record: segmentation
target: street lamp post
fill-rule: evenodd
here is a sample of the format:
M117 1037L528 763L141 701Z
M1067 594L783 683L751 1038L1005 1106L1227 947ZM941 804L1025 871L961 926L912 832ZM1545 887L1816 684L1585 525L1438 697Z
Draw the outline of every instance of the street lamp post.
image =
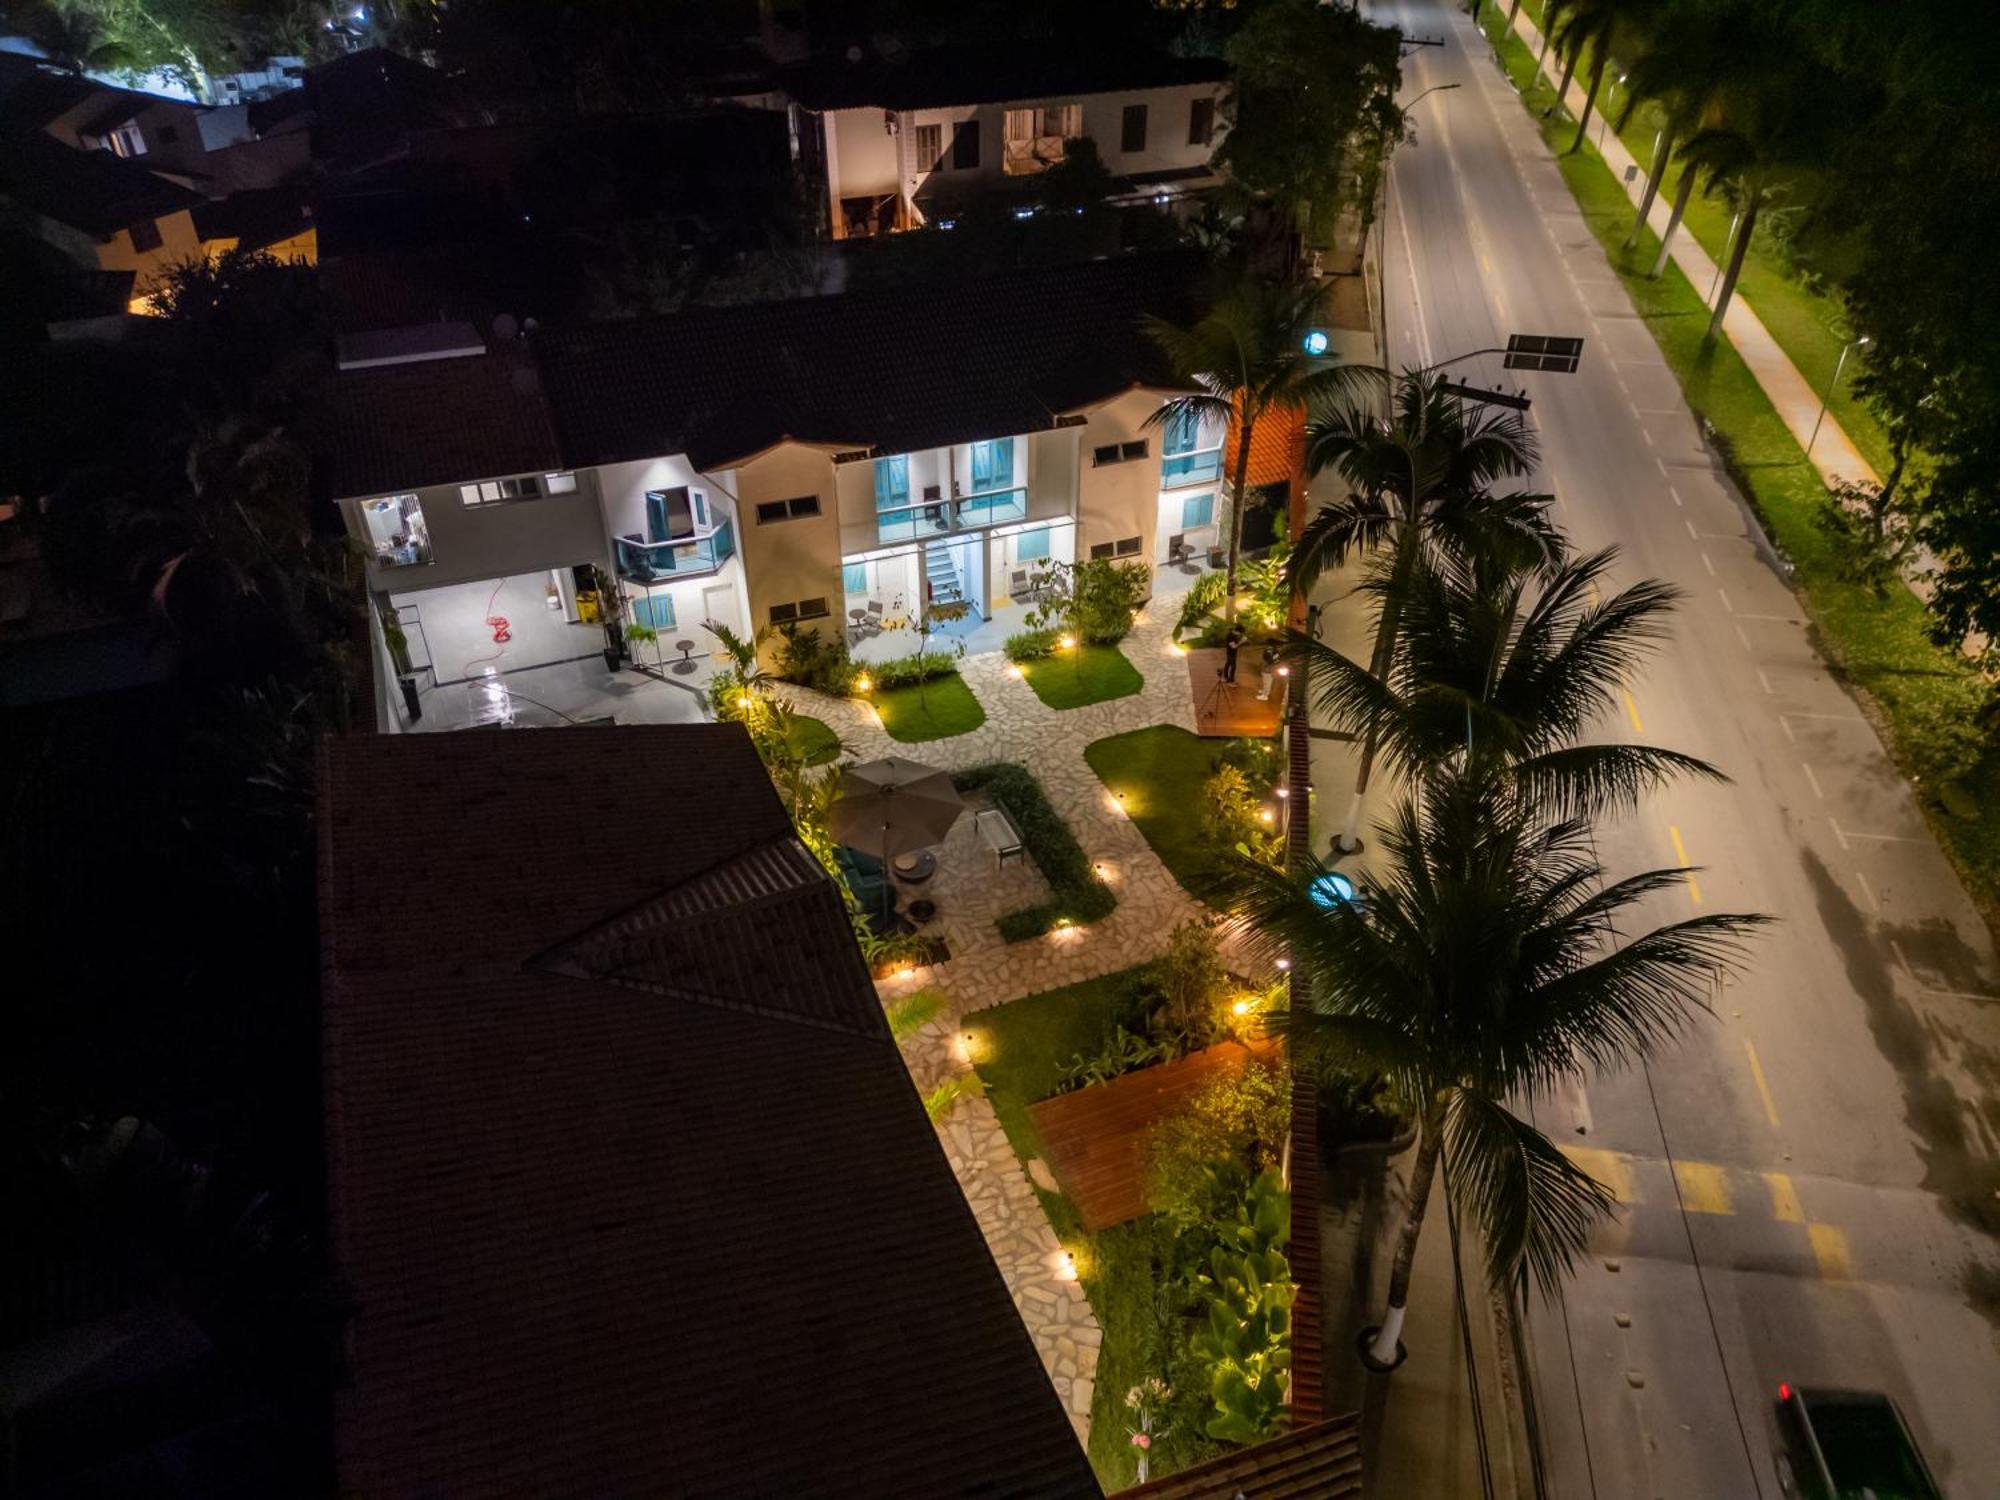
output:
M1831 379L1823 395L1822 402L1804 454L1809 459L1832 395L1837 389L1846 358L1852 349L1869 344L1872 336L1864 335L1844 344Z
M1706 305L1712 306L1714 297L1722 275L1724 265L1730 258L1738 225L1742 216L1740 211L1733 216L1721 257L1717 260L1715 275L1712 279L1711 287L1704 300Z

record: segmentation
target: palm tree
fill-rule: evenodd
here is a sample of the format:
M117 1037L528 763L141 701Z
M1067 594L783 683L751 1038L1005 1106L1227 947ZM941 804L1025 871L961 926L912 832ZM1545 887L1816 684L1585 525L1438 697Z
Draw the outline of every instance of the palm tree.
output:
M137 67L137 58L132 49L113 37L105 15L81 5L61 5L49 0L11 0L0 11L5 27L35 44L51 64L75 73L116 71Z
M1306 354L1305 341L1318 313L1322 295L1316 284L1303 280L1272 284L1249 279L1224 296L1200 320L1186 328L1150 315L1141 324L1180 377L1197 389L1167 401L1147 418L1148 426L1172 421L1234 423L1236 442L1230 498L1230 526L1224 618L1235 618L1248 465L1255 425L1267 415L1298 414L1351 388L1358 372Z
M1623 24L1622 12L1631 2L1621 7L1620 0L1550 0L1545 16L1555 36L1556 46L1568 56L1570 70L1587 52L1592 59L1584 106L1578 117L1576 132L1565 154L1572 154L1581 149L1609 60L1613 40Z
M1444 389L1440 374L1411 370L1396 385L1388 416L1349 403L1324 409L1308 421L1306 461L1309 472L1335 471L1351 488L1346 498L1321 506L1304 528L1287 566L1294 591L1304 595L1324 569L1342 564L1350 553L1385 552L1390 559L1370 670L1377 678L1385 675L1395 647L1401 596L1421 556L1437 552L1507 551L1518 557L1552 557L1562 553L1561 537L1545 516L1549 496L1529 493L1494 494L1495 482L1529 475L1540 455L1533 431L1520 413L1470 405ZM1356 849L1360 810L1372 767L1375 737L1366 739L1357 783L1340 839L1342 849ZM1377 381L1387 380L1383 371L1367 371Z
M1304 663L1319 711L1333 724L1360 734L1372 724L1389 759L1411 777L1427 775L1465 756L1506 766L1523 794L1567 817L1632 806L1643 793L1682 773L1722 781L1721 773L1700 759L1657 747L1579 743L1615 700L1637 665L1663 638L1680 590L1659 580L1644 580L1606 598L1599 587L1618 557L1615 547L1533 568L1509 567L1479 555L1445 552L1422 559L1401 588L1399 646L1387 674L1373 673L1330 646L1295 633L1291 650ZM1381 597L1389 585L1386 568L1362 586Z
M1309 1005L1273 1015L1300 1070L1364 1069L1386 1078L1419 1132L1407 1210L1391 1272L1387 1311L1369 1351L1384 1366L1395 1361L1418 1240L1440 1158L1453 1199L1482 1229L1494 1284L1532 1281L1545 1295L1553 1291L1614 1199L1520 1113L1560 1083L1642 1060L1707 1008L1704 997L1740 959L1743 941L1765 918L1753 915L1705 914L1626 937L1638 924L1637 903L1685 878L1685 869L1655 869L1607 884L1584 820L1547 818L1512 780L1477 767L1435 775L1380 830L1385 857L1375 872L1358 873L1354 899L1327 901L1316 884L1323 871L1291 877L1242 861L1219 892L1246 923L1250 947L1303 960L1317 979Z

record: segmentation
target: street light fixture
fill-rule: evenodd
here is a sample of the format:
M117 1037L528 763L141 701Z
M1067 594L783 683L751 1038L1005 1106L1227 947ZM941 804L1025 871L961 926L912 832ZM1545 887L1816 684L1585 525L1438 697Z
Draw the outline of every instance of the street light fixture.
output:
M1809 459L1820 428L1826 414L1831 395L1836 391L1847 356L1853 349L1871 343L1871 336L1863 335L1844 344L1831 379L1822 399L1822 403L1804 454Z

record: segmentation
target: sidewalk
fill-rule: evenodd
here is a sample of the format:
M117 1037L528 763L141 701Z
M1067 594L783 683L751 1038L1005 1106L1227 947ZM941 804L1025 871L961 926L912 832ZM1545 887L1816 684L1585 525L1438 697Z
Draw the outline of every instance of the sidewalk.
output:
M1821 394L1812 387L1763 324L1741 293L1733 297L1722 328L1802 450L1808 442L1821 409ZM1844 480L1879 484L1879 476L1856 449L1834 415L1828 411L1812 449L1814 466L1830 486ZM1705 289L1714 282L1717 265L1684 226L1675 233L1671 257L1696 289ZM1626 170L1638 164L1615 132L1605 132L1600 153L1635 207L1643 196L1645 173L1638 169L1627 181ZM1669 171L1647 221L1656 234L1664 232L1671 210L1672 189L1677 179ZM1523 10L1515 15L1514 31L1534 55L1540 52L1541 34ZM1563 101L1573 116L1580 115L1586 95L1586 80L1574 79Z

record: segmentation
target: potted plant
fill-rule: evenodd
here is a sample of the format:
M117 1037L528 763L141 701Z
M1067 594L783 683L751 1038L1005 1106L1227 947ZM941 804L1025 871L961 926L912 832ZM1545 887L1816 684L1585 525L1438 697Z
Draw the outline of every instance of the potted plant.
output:
M394 608L384 596L378 599L378 618L391 662L408 715L412 723L422 719L414 668L410 660L408 639L401 627Z
M660 662L658 646L659 634L656 628L633 620L624 627L623 637L628 646L636 644L651 644L654 649L654 667L657 672Z

